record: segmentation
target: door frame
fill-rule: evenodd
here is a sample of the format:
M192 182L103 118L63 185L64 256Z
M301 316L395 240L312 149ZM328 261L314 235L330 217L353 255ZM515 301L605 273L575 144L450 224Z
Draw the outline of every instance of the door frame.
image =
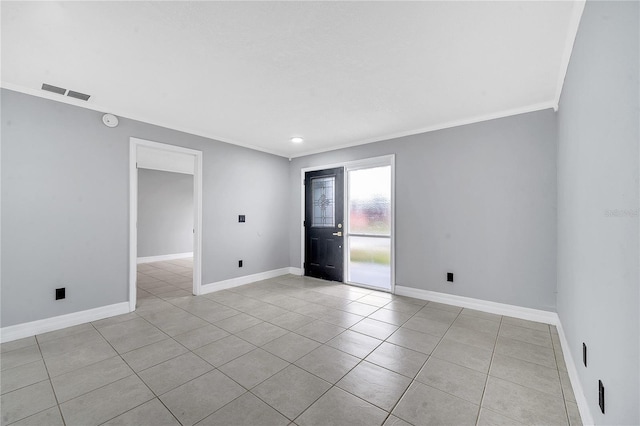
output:
M355 283L346 282L348 275L348 231L349 227L348 188L348 171L353 170L369 168L380 166L391 166L391 286L390 293L395 294L395 211L395 154L381 156L350 161L320 165L301 168L301 199L300 204L301 208L299 225L301 230L300 247L301 258L300 263L301 275L304 275L305 247L305 231L304 227L305 213L305 173L313 171L343 167L345 172L344 176L344 216L343 221L345 232L345 249L343 253L344 270L343 275L343 282L347 284L382 291L386 291L381 289Z
M195 150L178 146L150 141L133 137L130 137L129 174L130 193L129 202L129 304L130 312L135 311L137 296L136 282L137 278L137 250L138 188L137 147L142 146L156 150L190 155L194 157L194 227L193 250L193 295L200 295L202 283L201 275L202 243L202 151Z

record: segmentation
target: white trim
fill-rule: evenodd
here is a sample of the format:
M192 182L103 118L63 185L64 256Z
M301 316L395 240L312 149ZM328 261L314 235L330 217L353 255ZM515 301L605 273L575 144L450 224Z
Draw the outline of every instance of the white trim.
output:
M345 283L376 290L394 293L395 289L395 153L387 156L355 161L345 166L345 201L344 203L346 211L345 218L345 240L344 261L346 273ZM350 242L349 237L354 235L349 233L350 226L349 219L350 215L349 208L349 200L350 196L349 191L349 172L354 171L379 167L386 167L390 167L390 177L391 219L390 236L379 236L382 238L389 238L390 242L390 259L391 263L390 268L390 279L389 288L385 288L359 283L352 283L350 273L348 259L350 251Z
M202 280L202 250L203 208L203 154L199 150L195 155L194 174L194 233L193 276L193 292L196 296L201 294Z
M129 162L129 168L130 172L129 181L130 184L129 211L129 299L130 311L134 311L136 306L137 298L137 223L138 212L137 210L138 198L137 194L138 188L137 155L137 145L134 141L130 139Z
M129 241L129 303L131 312L135 310L137 294L136 282L137 278L137 226L138 180L137 157L137 147L142 146L167 152L192 155L194 159L194 218L193 259L193 284L192 291L195 296L201 294L202 222L202 152L197 150L130 137L130 203L129 208L130 212Z
M569 377L583 425L593 425L594 421L589 408L581 383L573 357L571 353L569 344L560 321L558 321L557 328L563 355Z
M130 142L135 142L136 145L144 146L148 148L155 149L167 152L173 152L181 154L195 155L200 155L203 153L201 151L174 145L166 144L138 138L134 137L130 137Z
M232 139L210 134L210 133L180 125L175 125L167 121L153 119L137 113L129 111L124 108L113 108L95 104L91 98L89 101L83 101L41 90L40 88L29 88L4 81L0 81L0 87L25 94L83 108L100 112L108 112L121 117L146 123L214 140L259 151L278 156L289 158L287 154L281 151L270 150L263 147L256 146Z
M554 325L559 325L559 318L557 313L553 312L523 307L478 299L443 293L403 286L396 286L396 290L395 294L425 300L427 300L472 309L495 314L502 315Z
M139 146L137 153L137 163L139 169L146 169L155 170L192 175L194 174L194 163L192 155L172 152Z
M130 311L128 301L91 309L53 317L15 325L4 327L0 329L0 342L3 343L48 332L53 331L118 315L129 313Z
M387 155L343 162L326 164L317 166L311 166L300 169L302 173L301 175L304 179L304 173L311 171L315 171L330 168L344 167L353 170L359 168L363 168L374 167L378 165L383 166L389 165L391 161L395 159L395 154L389 154Z
M355 287L364 288L362 289L372 290L380 292L386 292L384 293L394 294L393 292L387 289L384 289L380 287L372 286L355 282L351 282L347 281L349 282L345 282L345 284Z
M334 146L292 154L253 145L207 133L202 131L153 119L119 108L115 109L108 107L93 104L91 100L87 102L47 92L40 89L30 88L2 81L0 87L14 91L62 103L101 112L108 112L121 117L171 129L194 135L259 151L291 159L319 153L327 152L351 147L434 131L492 120L552 108L556 111L558 102L556 98L549 101L501 111L494 113L474 116L464 119L450 121L416 129L388 134L371 138L357 140Z
M395 183L395 168L396 164L395 159L395 154L391 158L391 207L391 263L390 267L391 277L391 292L395 294L396 282L396 225L396 211L395 206L396 206Z
M304 270L300 268L293 267L289 267L289 274L300 276L301 276L304 274Z
M401 132L393 133L366 139L349 142L340 145L297 153L294 155L289 156L290 159L300 157L342 149L372 143L378 142L435 131L488 121L548 109L557 109L557 103L555 99L544 102L483 115L474 116L469 118L440 123L425 127Z
M193 175L194 174L190 172L180 171L166 167L155 167L157 166L152 167L145 165L139 165L137 169L153 170L167 172L183 174L189 175Z
M403 286L395 286L397 295L432 301L476 310L495 314L507 316L554 325L557 329L565 362L582 421L584 425L594 425L593 419L577 371L571 351L558 315L553 312L494 302L437 292Z
M193 257L193 252L184 252L186 253L181 253L162 255L153 256L145 257L137 257L137 264L151 263L155 262L173 260Z
M280 276L292 273L292 270L296 270L297 268L286 267L278 269L229 279L209 284L203 285L201 290L201 294L205 294L222 290L233 288L247 284Z
M586 0L574 0L574 8L573 13L570 19L564 51L561 60L557 84L556 83L555 103L554 110L558 110L564 83L568 69L575 41L586 2Z

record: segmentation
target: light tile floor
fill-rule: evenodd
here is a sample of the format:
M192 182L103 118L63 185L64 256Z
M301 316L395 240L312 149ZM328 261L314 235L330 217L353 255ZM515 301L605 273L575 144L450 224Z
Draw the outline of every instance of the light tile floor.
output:
M7 343L1 345L1 424L32 425L299 425L454 425L581 424L563 358L556 329L547 325L296 276L285 276L198 297L191 296L191 264L188 259L140 265L137 312Z

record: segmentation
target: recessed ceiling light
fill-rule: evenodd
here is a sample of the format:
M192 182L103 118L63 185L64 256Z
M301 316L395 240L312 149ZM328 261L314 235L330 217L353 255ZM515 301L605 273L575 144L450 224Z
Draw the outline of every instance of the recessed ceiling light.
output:
M301 143L305 140L301 137L293 137L290 139L292 143Z

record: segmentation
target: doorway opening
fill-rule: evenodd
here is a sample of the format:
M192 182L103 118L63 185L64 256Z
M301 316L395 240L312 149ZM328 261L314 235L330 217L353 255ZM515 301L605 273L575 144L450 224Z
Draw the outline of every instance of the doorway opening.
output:
M181 147L153 142L130 137L130 236L129 259L129 297L130 311L135 311L140 286L140 294L158 296L170 294L197 295L201 293L202 166L202 152ZM168 203L166 199L148 193L140 194L141 184L143 190L157 186L168 188L174 187L175 196L181 197ZM179 224L166 222L166 217L155 217L150 221L155 205L164 204L165 208L170 210L170 214L180 216ZM157 239L157 234L168 234L172 234L172 242L168 243L166 238ZM163 251L174 251L180 247L179 252L157 255ZM171 203L187 204L179 208ZM185 195L184 190L192 192Z
M390 292L395 290L395 226L394 173L395 159L394 155L302 169L303 186L302 193L302 221L303 228L301 246L303 275L348 283L353 285Z
M166 300L192 295L193 271L193 260L194 182L192 169L176 171L158 170L159 165L155 155L148 159L138 153L138 185L137 248L137 304L144 298L160 298Z

